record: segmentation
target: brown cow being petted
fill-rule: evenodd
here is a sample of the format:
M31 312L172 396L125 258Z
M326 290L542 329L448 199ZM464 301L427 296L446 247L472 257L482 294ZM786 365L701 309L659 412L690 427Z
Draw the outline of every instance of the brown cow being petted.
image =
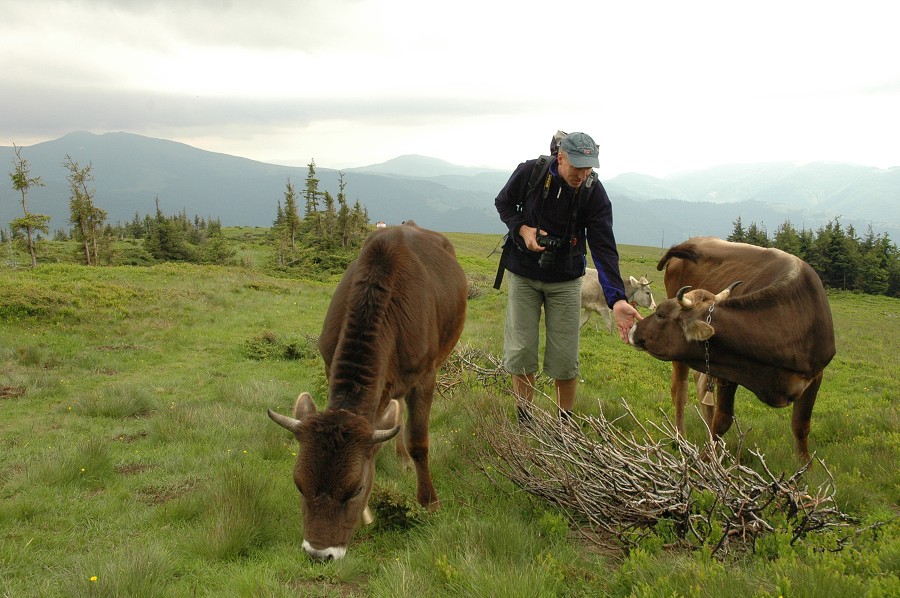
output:
M805 461L809 460L808 443L811 416L824 369L836 353L832 316L823 286L816 272L805 262L785 252L707 237L697 237L674 246L659 261L657 269L666 268L665 283L669 299L659 304L656 313L635 324L629 339L637 349L646 351L658 359L673 362L671 388L677 430L684 436L684 409L688 393L688 372L692 369L717 379L716 399L710 429L714 437L722 436L731 426L734 414L734 396L738 385L746 387L769 406L780 407L793 403L792 426L798 456Z
M272 420L294 433L300 445L293 478L301 496L305 551L315 559L342 559L350 538L359 520L371 521L367 505L374 479L375 454L383 442L397 435L400 429L400 407L396 399L405 399L408 413L405 433L398 439L398 453L411 456L417 474L417 501L432 510L439 505L429 470L429 417L438 369L453 350L462 331L466 315L467 281L450 241L441 234L420 228L408 220L404 225L379 229L368 236L357 259L351 263L336 289L326 315L318 345L328 375L328 403L324 411L318 413L309 393L299 395L291 418L268 410ZM406 452L400 448L404 439Z

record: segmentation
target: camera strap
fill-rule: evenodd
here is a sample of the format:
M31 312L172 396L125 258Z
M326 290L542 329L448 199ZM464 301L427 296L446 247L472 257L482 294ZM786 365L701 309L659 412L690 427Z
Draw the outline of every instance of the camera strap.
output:
M578 229L578 222L579 218L584 212L586 208L587 200L590 194L590 188L596 178L596 173L592 172L585 181L576 191L573 195L570 201L572 202L569 221L563 237L569 247L568 255L571 257L575 247L584 244L584 240L580 239L575 233ZM582 253L586 253L586 245L582 251ZM543 206L542 204L541 215L543 212Z
M571 260L573 247L580 244L584 246L582 253L586 253L586 243L584 239L573 243L573 231L577 230L578 217L584 212L590 192L590 188L596 179L596 173L592 172L576 192L572 200L572 207L570 219L564 236L568 241L569 249L568 254ZM549 169L552 156L541 155L535 164L530 175L525 196L531 195L538 183L543 177L543 182L540 196L541 208L536 229L541 230L540 222L552 182L552 175ZM504 238L504 242L493 287L499 290L501 285L509 254L514 244L513 240L508 233ZM523 202L517 205L519 211L524 210L524 197Z
M569 227L567 231L567 236L570 240L570 256L572 247L573 249L578 242L585 244L585 246L582 252L586 254L586 240L582 238L574 243L571 241L575 237L574 233L578 228L578 218L585 213L586 209L587 201L590 195L590 189L596 179L596 173L592 171L586 180L579 188L575 194Z

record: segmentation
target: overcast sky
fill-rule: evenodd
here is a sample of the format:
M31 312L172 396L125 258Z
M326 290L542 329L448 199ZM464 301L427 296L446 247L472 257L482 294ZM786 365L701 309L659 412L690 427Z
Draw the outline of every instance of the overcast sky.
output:
M0 145L27 146L81 129L96 133L122 131L183 142L200 148L280 164L341 168L379 163L403 154L422 154L456 163L512 170L519 162L547 151L550 137L558 129L589 132L600 145L601 178L632 171L660 176L720 164L771 161L842 161L881 167L900 166L900 38L894 1L764 0L754 2L645 0L641 2L494 0L0 0Z

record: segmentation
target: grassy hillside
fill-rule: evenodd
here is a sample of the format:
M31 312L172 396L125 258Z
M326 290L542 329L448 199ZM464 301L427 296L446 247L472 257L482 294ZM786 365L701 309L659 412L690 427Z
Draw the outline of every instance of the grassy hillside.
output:
M0 594L11 596L801 596L886 596L900 593L900 549L896 521L836 552L816 552L805 542L723 563L704 554L675 550L601 551L570 528L557 508L484 476L476 461L489 431L473 413L499 404L513 413L505 385L487 385L467 376L436 399L432 417L432 468L442 510L409 529L377 525L358 530L344 561L313 564L302 552L299 500L291 478L296 443L265 416L266 407L287 412L299 391L308 390L324 405L325 377L314 344L334 283L271 277L253 265L265 262L265 249L249 236L235 235L245 266L230 268L177 265L90 268L58 262L34 270L0 267ZM839 352L827 371L812 420L811 448L831 469L840 509L866 524L895 518L898 511L900 300L835 293L830 294ZM617 415L624 397L640 418L660 422L670 412L667 366L593 327L583 332L578 411ZM452 233L461 264L481 291L472 298L461 346L500 354L506 292L491 289L497 256L488 257L499 236ZM741 388L735 410L748 447L759 445L773 470L795 471L788 411L770 409ZM414 472L401 469L390 449L379 453L376 483L384 492L414 495ZM655 271L659 249L622 246L622 274L647 275L661 290L662 274ZM698 414L690 413L687 434L698 443L704 435ZM808 474L811 486L824 482L827 474L819 467Z

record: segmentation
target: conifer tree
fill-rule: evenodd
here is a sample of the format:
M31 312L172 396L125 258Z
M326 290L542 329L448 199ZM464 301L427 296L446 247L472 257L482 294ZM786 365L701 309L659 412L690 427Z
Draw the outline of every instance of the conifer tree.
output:
M322 234L321 237L321 244L325 249L330 249L337 245L336 241L337 229L337 213L335 207L335 201L330 192L326 191L323 193L324 209L321 219Z
M732 232L727 238L728 241L733 242L746 242L746 233L744 229L742 223L740 215L736 221L732 222L734 227Z
M801 244L800 237L789 221L785 221L776 231L773 244L774 247L791 254L802 258L801 253Z
M285 203L283 211L283 219L291 250L295 250L297 237L300 229L301 219L298 212L297 195L295 188L288 177L284 194Z
M305 201L305 212L303 220L303 225L304 233L316 241L322 237L321 215L318 210L318 203L320 195L318 187L320 181L316 176L315 162L314 159L308 164L308 172L303 196Z
M815 241L811 264L819 273L824 284L833 288L847 289L852 287L853 281L853 261L855 248L843 229L837 217L818 229Z
M82 243L86 265L97 264L99 256L99 239L107 214L104 210L97 208L94 203L95 189L88 189L88 183L94 180L91 163L83 168L67 154L63 164L70 172L67 176L70 186L70 221L75 227L74 232L77 239Z
M761 247L769 247L770 243L768 237L767 232L764 228L757 225L756 222L752 222L747 229L744 242Z
M24 214L22 218L16 218L11 223L11 229L14 234L19 231L25 232L26 246L30 255L32 269L37 265L34 236L38 231L49 235L49 226L50 216L29 212L26 201L28 192L31 188L45 186L40 177L30 177L30 167L28 161L21 156L20 148L13 144L14 154L14 171L10 173L13 189L21 193L21 203Z
M337 198L338 203L337 220L336 226L340 236L340 245L342 249L346 249L350 247L352 235L350 228L350 209L347 203L346 195L345 191L346 185L343 172L339 172L339 190Z
M350 243L351 247L356 247L360 246L368 231L369 218L367 211L357 199L350 214Z
M214 264L227 265L235 263L235 257L237 252L227 240L222 229L220 219L211 220L205 227L206 233L205 239L199 249L201 256L201 262Z
M158 261L196 261L194 253L188 244L182 223L184 219L178 216L170 218L166 217L160 207L158 196L156 202L156 216L151 224L149 232L144 241L144 248Z
M297 251L297 240L300 234L302 221L298 213L297 196L297 191L288 177L286 184L284 195L285 202L284 206L278 201L276 218L272 230L272 241L274 246L276 263L280 266L286 265L295 259Z

